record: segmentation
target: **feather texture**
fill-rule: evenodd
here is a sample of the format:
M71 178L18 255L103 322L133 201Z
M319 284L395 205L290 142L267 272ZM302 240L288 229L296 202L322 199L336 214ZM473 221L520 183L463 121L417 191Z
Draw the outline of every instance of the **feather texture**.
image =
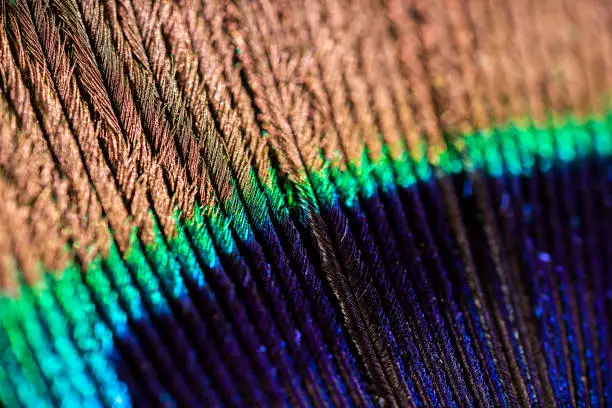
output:
M12 0L0 2L0 328L0 406L38 406L392 406L610 406L612 382L610 232L610 161L612 157L610 7L605 0L587 0L578 5L564 0L309 1L233 0Z

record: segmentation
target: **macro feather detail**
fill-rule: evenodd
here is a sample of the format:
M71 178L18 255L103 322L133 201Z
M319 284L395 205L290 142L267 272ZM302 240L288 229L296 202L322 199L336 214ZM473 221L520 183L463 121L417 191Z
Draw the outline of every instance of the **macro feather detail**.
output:
M274 1L270 0L0 0L0 406L335 407L528 407L603 407L612 405L612 258L612 199L612 58L612 9L607 1L389 0Z

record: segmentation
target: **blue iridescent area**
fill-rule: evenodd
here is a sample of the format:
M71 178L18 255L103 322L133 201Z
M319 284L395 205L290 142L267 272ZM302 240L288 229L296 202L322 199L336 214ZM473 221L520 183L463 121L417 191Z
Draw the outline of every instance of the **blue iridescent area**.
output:
M382 159L343 171L327 167L308 175L308 185L288 186L285 191L264 185L265 198L229 217L226 208L198 207L187 221L177 214L175 236L167 237L157 230L155 241L143 243L135 230L130 250L122 254L112 242L108 254L82 266L76 261L62 272L48 273L35 286L22 285L18 294L0 298L0 400L4 406L131 406L134 400L145 406L371 406L393 398L408 406L538 406L554 401L559 405L609 406L612 402L610 319L612 312L612 215L612 146L607 117L547 128L511 126L466 136L440 155L435 163Z

